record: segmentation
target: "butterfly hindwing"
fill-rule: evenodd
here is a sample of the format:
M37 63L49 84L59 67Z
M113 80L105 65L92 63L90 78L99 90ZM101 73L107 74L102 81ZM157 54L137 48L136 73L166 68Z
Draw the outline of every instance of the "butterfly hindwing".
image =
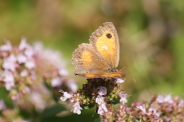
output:
M84 44L84 43L80 45L79 46L75 51L73 54L72 62L75 66L75 73L79 74L81 73L98 72L107 70L109 68L108 66L100 55L98 55L98 54L95 50L93 46L94 45L88 44Z

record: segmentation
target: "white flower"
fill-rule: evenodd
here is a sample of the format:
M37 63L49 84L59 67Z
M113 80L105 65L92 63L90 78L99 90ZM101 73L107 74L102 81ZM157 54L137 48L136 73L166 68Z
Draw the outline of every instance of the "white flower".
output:
M65 101L73 96L73 95L66 92L63 92L63 96L59 98L63 101Z
M95 100L96 103L100 105L100 104L104 103L104 97L103 97L100 95L99 94Z
M3 100L0 100L0 110L6 109L6 106Z
M20 76L24 77L28 76L28 72L25 68L22 72L21 70Z
M156 100L158 103L168 102L169 103L173 103L173 101L171 95L170 94L168 95L164 96L166 97L159 95Z
M99 95L106 95L107 93L107 89L108 88L104 87L101 86L99 91L98 92Z
M125 82L126 79L117 78L116 81L116 83L121 83Z
M22 54L18 54L17 56L17 60L19 64L25 63L27 60L26 56Z
M77 86L75 82L73 81L75 80L70 79L72 80L67 81L66 84L70 89L72 92L76 92L78 87Z
M98 112L97 113L101 115L102 115L106 112L108 112L108 110L106 106L105 102L101 104L100 104L98 108Z
M15 71L16 65L16 58L12 53L9 57L5 58L2 66L5 70L8 70Z
M11 51L12 50L12 46L10 42L8 41L6 41L6 44L1 46L0 47L0 51Z
M59 70L59 74L62 76L67 76L69 74L67 70L63 68Z
M11 90L13 86L14 88L15 84L14 77L13 75L10 71L6 70L5 70L2 75L3 79L4 83L5 81L5 86L7 90Z
M141 105L136 107L139 109L144 113L146 113L145 105Z
M53 87L57 87L61 86L62 82L61 76L60 78L59 76L51 80L51 86Z
M25 67L28 67L26 68L31 69L35 67L35 64L33 60L30 60L25 63Z
M82 107L81 109L80 104L81 103L77 102L73 105L73 109L70 111L73 111L73 113L77 113L78 115L81 114Z
M120 100L120 102L122 102L123 106L126 102L127 104L127 98L126 100L127 94L119 94Z

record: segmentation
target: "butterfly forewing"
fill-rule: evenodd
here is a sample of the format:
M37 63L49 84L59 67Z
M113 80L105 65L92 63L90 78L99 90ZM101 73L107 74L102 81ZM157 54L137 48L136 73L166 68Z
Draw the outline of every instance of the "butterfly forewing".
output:
M116 68L118 66L119 60L119 41L117 33L115 28L113 24L114 23L109 22L105 22L103 27L99 27L95 32L94 31L90 38L90 42L95 48L98 52L104 59L111 68Z

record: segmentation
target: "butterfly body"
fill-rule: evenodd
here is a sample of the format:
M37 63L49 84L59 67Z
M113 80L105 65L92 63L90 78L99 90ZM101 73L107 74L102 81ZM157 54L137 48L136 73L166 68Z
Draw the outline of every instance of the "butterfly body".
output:
M88 78L118 78L123 77L126 75L120 71L116 69L118 65L119 61L119 41L117 33L113 23L109 22L105 22L103 27L99 27L95 32L93 32L89 40L91 42L88 44L83 43L77 48L73 54L72 62L75 66L74 70L76 75L80 77Z

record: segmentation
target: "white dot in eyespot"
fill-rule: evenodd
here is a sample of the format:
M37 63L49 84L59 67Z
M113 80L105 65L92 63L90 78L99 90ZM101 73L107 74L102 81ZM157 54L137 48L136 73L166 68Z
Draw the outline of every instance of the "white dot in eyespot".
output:
M102 48L107 50L109 48L106 46L102 46Z

